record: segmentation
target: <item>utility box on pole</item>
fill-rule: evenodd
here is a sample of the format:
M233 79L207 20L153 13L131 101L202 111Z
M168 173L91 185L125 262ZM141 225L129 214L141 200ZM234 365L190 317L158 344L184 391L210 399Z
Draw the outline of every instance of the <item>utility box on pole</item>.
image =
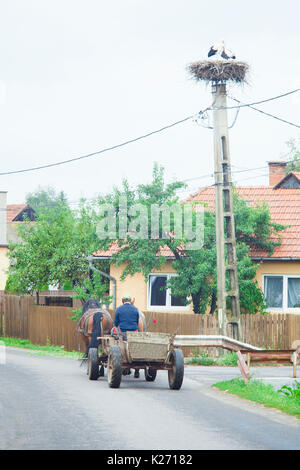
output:
M189 70L198 81L203 80L212 84L213 104L211 108L213 112L214 148L215 203L216 219L217 280L217 306L219 329L220 335L229 336L241 341L243 337L240 318L240 306L236 252L236 246L231 171L228 131L226 81L243 82L248 67L247 63L221 59L212 61L208 60L194 63L189 66Z

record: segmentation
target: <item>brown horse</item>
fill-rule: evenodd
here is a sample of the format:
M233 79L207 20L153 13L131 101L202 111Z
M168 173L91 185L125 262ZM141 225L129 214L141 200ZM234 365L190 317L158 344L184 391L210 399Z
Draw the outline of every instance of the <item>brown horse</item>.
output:
M82 313L77 325L78 329L77 329L86 347L85 353L85 357L88 357L88 353L90 348L98 348L100 342L97 338L102 335L109 334L111 329L113 325L113 322L111 317L107 310L101 308L99 301L96 299L88 299L84 304L82 309Z
M112 318L107 310L101 308L99 301L96 299L89 299L84 303L81 316L77 324L77 330L84 342L86 348L84 358L88 358L89 348L98 348L102 341L97 339L98 337L106 334L110 334L113 324ZM146 331L147 327L145 317L143 313L139 311L138 331ZM130 369L126 369L123 373L125 375L130 374ZM136 369L135 378L139 377L139 371ZM104 370L102 365L100 375L104 375Z

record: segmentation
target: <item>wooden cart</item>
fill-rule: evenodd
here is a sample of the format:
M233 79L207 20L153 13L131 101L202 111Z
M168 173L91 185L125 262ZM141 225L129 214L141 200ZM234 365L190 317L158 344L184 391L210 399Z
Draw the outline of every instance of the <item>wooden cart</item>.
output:
M99 351L95 348L90 348L88 360L88 375L91 380L97 380L98 377L104 375L104 368L107 368L108 385L112 388L119 388L122 379L123 371L130 369L144 369L146 382L152 382L156 379L157 370L168 370L169 389L180 390L183 381L184 371L184 359L182 350L174 346L174 341L175 335L163 333L143 332L133 332L127 331L127 341L108 335L101 337L101 344Z

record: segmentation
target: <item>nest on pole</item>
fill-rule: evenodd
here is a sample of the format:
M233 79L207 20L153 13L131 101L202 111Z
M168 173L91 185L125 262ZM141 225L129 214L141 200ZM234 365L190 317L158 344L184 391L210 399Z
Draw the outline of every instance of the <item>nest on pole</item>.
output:
M204 60L189 64L187 68L190 73L196 81L212 82L217 83L224 83L228 81L237 83L241 84L246 82L246 75L249 69L249 65L245 62L238 61L232 60Z

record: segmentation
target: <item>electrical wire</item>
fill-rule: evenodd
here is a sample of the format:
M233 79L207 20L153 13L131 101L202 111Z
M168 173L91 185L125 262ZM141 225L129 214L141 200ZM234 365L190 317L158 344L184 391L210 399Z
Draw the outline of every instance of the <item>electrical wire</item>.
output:
M266 177L270 175L267 173L262 173L264 174L255 175L250 177L239 179L238 182L244 181L246 180L258 178L262 177ZM236 183L237 183L237 181L233 182Z
M199 180L207 178L213 178L215 174L219 172L211 171L213 172L193 177L180 180L174 180L166 182L167 185L173 183L188 183ZM237 170L231 170L220 173L227 174L231 173L231 175L254 171L267 169L268 165L261 166L257 167L247 168L243 167L239 167L231 163L231 167L238 168ZM96 201L102 196L97 196L93 198L82 198L78 200L74 201L67 201L67 205L75 204L79 204L81 201L86 202L91 202ZM55 202L51 204L47 204L42 207L48 207L48 208L57 206ZM176 191L189 191L189 188L181 188ZM256 177L255 175L250 177L239 179L239 181L246 179L251 179ZM300 162L300 158L290 161L293 162ZM265 172L264 174L256 176L268 176ZM13 208L8 208L7 210L13 211ZM131 189L136 191L137 186Z
M273 118L285 123L291 125L295 127L300 128L300 125L298 125L289 121L285 120L274 115L266 112L255 107L251 105L248 105L249 108L259 112ZM241 103L240 101L233 97L228 96L230 97L229 98L239 103Z
M260 104L275 100L292 94L300 91L300 88L299 88L289 92L266 99L260 101L244 104L242 104L235 106L217 107L213 109L232 109L244 107L249 107L251 106Z
M194 122L204 128L210 129L214 129L214 127L209 124L209 117L208 113L206 111L205 115L203 112L201 115L202 116L197 116L194 118ZM238 115L240 111L240 109L239 107L236 111L235 117L234 118L232 124L228 126L228 130L229 129L233 128L237 120ZM204 124L204 120L208 120L208 124L206 125ZM214 109L212 108L208 109L210 110Z
M229 106L217 108L213 108L213 105L204 109L193 115L172 123L150 132L140 136L112 146L84 155L70 159L58 162L19 170L15 170L3 172L0 173L0 176L23 173L54 167L81 160L107 152L119 148L146 138L161 132L188 121L192 119L194 120L200 117L210 110L217 109L232 109L244 107L250 107L256 104L259 104L278 99L300 91L300 89L296 89L289 92L256 102L245 104L240 104L236 106ZM296 127L300 127L297 124ZM294 125L296 124L288 123ZM236 117L234 121L235 123Z
M194 177L181 180L170 181L165 184L178 183L188 183L199 180L207 178L213 178L215 173L219 172L212 172L207 174L201 175ZM256 167L252 168L243 168L238 170L234 170L225 172L222 172L222 174L227 174L231 173L232 175L248 172L266 169L269 167L265 165L265 166ZM78 200L74 201L66 201L67 205L78 205L81 201L86 202L94 202L98 200L100 196L97 196L93 198L82 198ZM42 205L46 208L51 208L56 207L57 204L54 202L54 203ZM185 191L191 191L191 189L186 188L182 188L177 190L178 192ZM5 210L9 211L15 211L15 209L9 207ZM252 176L246 179L251 179L257 176ZM131 190L135 190L138 188L134 188ZM206 186L201 188L201 189L206 188ZM0 208L1 211L5 209ZM213 186L212 184L207 187ZM258 176L264 176L265 174ZM245 179L243 179L238 180L241 181ZM235 167L235 165L230 165ZM196 191L196 186L195 189Z
M193 116L189 116L183 119L170 124L148 133L140 136L112 146L81 156L66 160L54 163L39 166L30 168L5 172L1 172L0 176L27 172L54 167L65 164L81 160L113 150L124 146L138 141L168 129L185 122L193 118L194 118L194 114Z
M235 115L234 119L232 123L228 128L229 129L233 128L237 120L238 115L240 111L240 108L238 108Z

